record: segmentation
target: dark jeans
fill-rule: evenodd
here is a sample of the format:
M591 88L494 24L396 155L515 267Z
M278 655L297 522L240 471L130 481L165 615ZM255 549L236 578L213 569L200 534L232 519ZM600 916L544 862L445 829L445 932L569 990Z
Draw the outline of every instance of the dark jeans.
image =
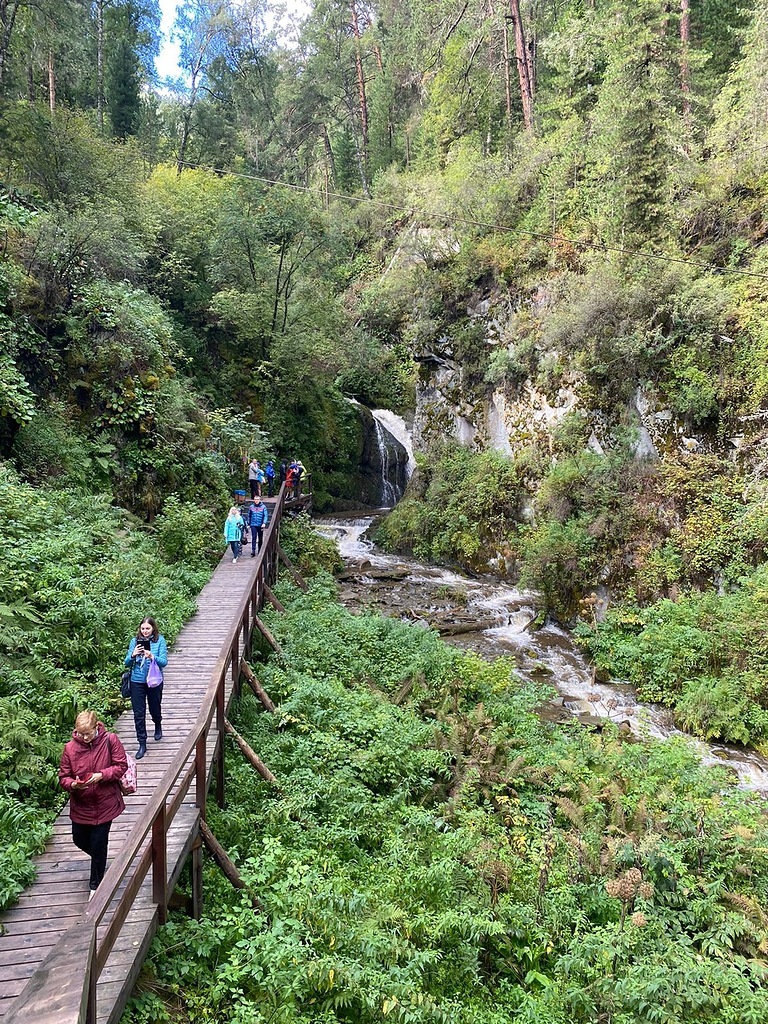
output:
M268 494L269 498L273 496L274 486L274 477L268 477L267 480Z
M131 701L134 718L136 734L139 745L146 745L147 738L146 721L146 709L148 704L150 714L156 727L160 727L162 718L161 707L163 684L157 687L148 687L146 683L139 683L131 681Z
M103 879L106 869L109 833L112 822L108 821L99 825L89 825L72 822L72 836L74 844L80 849L91 857L91 864L89 888L94 891Z
M233 557L236 558L240 555L242 548L242 543L239 541L230 541L230 545L233 553Z
M259 481L255 480L249 480L250 491L250 495L252 499L258 494L259 496L261 493L261 486Z
M260 550L263 540L263 526L251 526L251 542L252 554L255 554L257 550Z

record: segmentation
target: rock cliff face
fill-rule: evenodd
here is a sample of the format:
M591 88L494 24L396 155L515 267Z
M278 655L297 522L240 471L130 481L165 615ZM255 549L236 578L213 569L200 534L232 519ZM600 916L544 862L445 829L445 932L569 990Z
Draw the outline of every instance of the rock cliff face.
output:
M610 427L620 420L631 425L636 432L635 451L639 458L708 450L726 456L740 449L744 441L743 434L724 439L693 432L649 391L639 386L624 410L591 408L582 396L587 392L582 376L576 371L565 370L559 377L558 385L547 393L529 378L510 387L477 384L476 379L468 383L465 367L455 358L451 341L444 335L416 355L420 368L413 433L414 449L423 451L434 441L448 436L477 449L492 448L510 455L535 442L541 450L552 449L553 434L568 413L577 410L585 415L591 429L589 444L596 452L603 453L610 444ZM492 299L484 299L469 307L466 314L482 332L486 346L495 351L505 348L503 318L508 309L495 308ZM549 358L556 360L558 353L548 353Z

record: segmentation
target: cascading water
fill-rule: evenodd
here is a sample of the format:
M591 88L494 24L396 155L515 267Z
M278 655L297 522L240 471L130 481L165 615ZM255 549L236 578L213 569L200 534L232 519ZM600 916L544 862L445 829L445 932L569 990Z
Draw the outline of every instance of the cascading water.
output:
M384 409L371 409L371 413L375 421L387 430L404 449L407 454L407 463L405 467L406 482L412 475L416 467L411 437L411 433L402 417L390 410Z
M381 467L382 495L382 507L392 508L400 498L396 485L391 481L393 476L390 457L390 449L387 439L387 432L374 414L374 423Z
M415 466L409 431L403 419L392 411L383 409L372 410L362 405L354 399L347 398L348 403L356 408L364 426L365 440L360 470L363 483L361 490L361 500L372 505L376 504L391 509L402 496L409 478Z
M619 683L599 684L567 631L553 625L528 631L537 614L537 594L522 591L491 578L470 579L453 572L380 553L364 537L374 517L353 514L348 518L335 517L315 520L317 531L336 540L341 554L350 567L358 566L360 571L342 584L341 599L350 609L375 608L388 615L398 615L425 627L452 608L471 624L469 629L445 640L491 658L506 655L514 658L519 677L532 681L549 683L561 694L550 709L554 718L566 713L588 723L607 718L639 736L661 739L684 735L674 726L666 709L640 703L629 685ZM688 736L688 741L695 745L705 763L729 765L745 788L768 793L768 761L756 753L718 744L708 744Z

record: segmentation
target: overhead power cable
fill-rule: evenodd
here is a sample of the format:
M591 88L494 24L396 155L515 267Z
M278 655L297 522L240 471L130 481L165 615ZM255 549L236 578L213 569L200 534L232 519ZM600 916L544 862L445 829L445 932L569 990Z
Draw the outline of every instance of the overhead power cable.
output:
M666 254L632 249L622 246L573 238L558 232L554 234L532 231L453 215L450 219L454 224L511 234L549 242L557 241L569 243L573 246L660 262L685 265L723 275L734 275L768 281L768 274ZM184 161L184 167L206 171L211 173L250 180L328 199L332 198L340 201L363 204L413 216L417 215L414 209L365 197L342 194L247 173L227 170Z

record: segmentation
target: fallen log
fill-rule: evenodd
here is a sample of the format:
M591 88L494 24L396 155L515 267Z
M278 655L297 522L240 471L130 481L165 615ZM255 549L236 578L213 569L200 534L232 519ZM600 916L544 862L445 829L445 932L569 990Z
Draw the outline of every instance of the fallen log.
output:
M405 566L388 569L382 568L369 567L365 568L361 566L348 568L337 575L337 580L344 581L354 579L364 576L383 581L390 580L400 580L405 578L411 574L411 570Z
M474 632L480 632L498 625L497 619L487 619L485 620L476 620L471 622L467 621L458 623L439 623L432 626L440 635L451 636Z
M245 659L242 659L240 669L241 673L245 678L257 698L268 712L275 713L275 706L260 682L254 674Z
M228 720L224 718L224 727L226 732L231 735L246 758L258 772L264 780L277 787L277 779L244 739L240 736Z
M201 835L205 846L218 866L226 877L236 889L245 889L246 886L233 862L216 838L205 821L200 821L200 827ZM257 897L251 895L251 903L254 910L263 913L264 907Z

